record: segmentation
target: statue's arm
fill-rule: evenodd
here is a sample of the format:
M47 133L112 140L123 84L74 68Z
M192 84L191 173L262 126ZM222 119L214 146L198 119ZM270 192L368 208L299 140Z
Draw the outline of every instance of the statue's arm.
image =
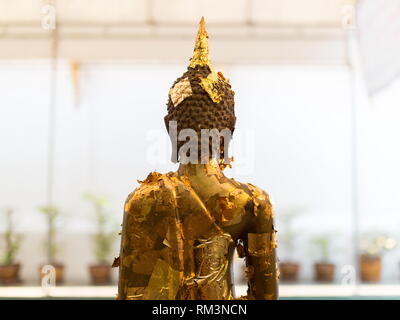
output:
M124 217L121 234L121 244L119 262L119 282L118 299L143 299L153 294L152 288L149 288L149 282L154 269L162 254L165 247L162 242L165 238L168 226L166 222L166 218L172 209L169 205L170 193L166 188L161 188L159 182L150 180L149 176L134 192L129 195L124 208ZM168 204L164 206L164 201Z
M273 300L278 298L278 274L276 256L276 241L273 217L273 209L267 194L260 190L257 190L255 199L253 200L254 204L254 217L247 231L247 237L244 237L245 250L248 281L248 299Z
M141 212L149 211L147 215L151 215L151 211L152 205L151 200L146 203L146 197L137 197L140 191L135 190L128 198L125 204L125 208L121 234L121 243L119 261L119 283L118 298L123 300L130 299L139 300L143 298L143 293L147 286L150 276L146 271L153 264L155 264L157 257L152 249L154 245L152 240L145 234L147 224L145 219L146 215L140 216Z

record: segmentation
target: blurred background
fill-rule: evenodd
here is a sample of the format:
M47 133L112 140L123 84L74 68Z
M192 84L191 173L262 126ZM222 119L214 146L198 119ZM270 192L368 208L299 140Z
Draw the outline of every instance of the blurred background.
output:
M236 161L226 174L242 182L250 182L266 190L275 203L281 268L281 296L302 297L400 296L400 249L397 245L400 226L400 151L398 147L400 110L400 0L202 0L93 0L81 1L0 0L0 270L0 297L42 296L40 277L57 273L57 288L62 283L58 296L115 297L117 272L108 267L119 254L119 233L125 199L151 171L168 172L178 168L170 162L169 140L163 123L169 87L186 69L191 56L199 20L204 15L210 40L210 54L215 67L230 79L235 93L237 122L232 153ZM244 293L243 262L235 258L237 292ZM40 269L45 264L53 265L55 269Z

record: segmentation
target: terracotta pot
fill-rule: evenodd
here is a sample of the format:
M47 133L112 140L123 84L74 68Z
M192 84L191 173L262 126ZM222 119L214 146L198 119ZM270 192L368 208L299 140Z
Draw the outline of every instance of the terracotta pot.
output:
M290 262L283 262L279 264L280 278L280 280L284 281L293 282L297 281L300 268L300 266L298 263Z
M55 264L51 264L55 269L55 281L56 285L63 284L64 282L64 275L65 267L63 264L59 263L53 263ZM41 265L39 268L39 279L42 280L42 278L45 274L42 273L42 268L46 265Z
M314 266L314 280L318 282L332 282L334 281L335 271L335 265L330 263L315 263Z
M97 265L93 265L89 266L89 270L90 274L91 282L94 285L103 285L110 284L111 280L111 266L107 264L101 264Z
M19 274L20 268L20 264L14 264L10 265L1 265L0 268L0 282L3 284L8 285L15 284L19 282L20 282Z
M379 282L381 277L381 272L382 266L381 257L373 257L365 255L360 256L360 270L361 280L365 282Z

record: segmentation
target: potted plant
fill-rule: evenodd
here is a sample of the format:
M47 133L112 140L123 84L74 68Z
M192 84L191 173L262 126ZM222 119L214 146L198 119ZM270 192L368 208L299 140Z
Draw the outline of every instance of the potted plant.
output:
M362 281L367 282L379 282L381 277L382 261L382 256L385 252L393 249L396 245L396 240L392 237L387 235L381 234L383 235L371 236L363 236L361 243L361 248L362 252L360 258L360 276Z
M283 281L293 282L297 281L300 269L300 264L297 262L292 260L295 250L295 244L298 233L293 224L296 219L303 214L303 209L299 208L292 208L292 209L284 211L278 216L279 221L279 242L282 243L289 258L279 263L280 279Z
M47 265L52 265L55 270L55 280L56 284L62 284L64 281L64 273L65 269L65 265L56 260L56 257L59 250L58 246L56 242L57 225L59 217L59 209L54 206L44 206L39 208L39 211L45 215L47 223L47 238L45 242L45 246L47 254ZM43 275L42 273L42 269L44 265L41 265L39 271L41 280Z
M314 265L314 280L318 282L333 282L335 274L335 265L330 261L331 241L331 236L327 234L323 234L316 236L311 239L311 243L316 253L318 260Z
M14 284L20 282L19 274L20 268L20 264L15 261L16 255L19 249L22 238L22 236L15 233L12 222L13 209L7 209L5 213L6 229L3 234L4 246L4 255L1 262L0 269L0 282L3 284Z
M91 194L85 194L83 197L93 205L95 214L96 231L93 237L93 241L94 255L96 259L96 263L89 266L89 271L92 285L105 285L111 283L111 267L110 258L112 251L114 242L116 238L116 234L111 228L108 215L105 210L106 199L102 197L97 197Z

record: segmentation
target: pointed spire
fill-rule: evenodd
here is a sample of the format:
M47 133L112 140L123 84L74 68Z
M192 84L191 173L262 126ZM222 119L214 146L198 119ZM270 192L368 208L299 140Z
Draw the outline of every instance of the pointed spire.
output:
M196 41L193 56L190 61L190 65L189 66L193 68L197 66L203 66L207 65L211 66L211 63L208 56L209 51L208 46L208 37L207 32L205 26L205 22L204 17L202 17L200 22Z

